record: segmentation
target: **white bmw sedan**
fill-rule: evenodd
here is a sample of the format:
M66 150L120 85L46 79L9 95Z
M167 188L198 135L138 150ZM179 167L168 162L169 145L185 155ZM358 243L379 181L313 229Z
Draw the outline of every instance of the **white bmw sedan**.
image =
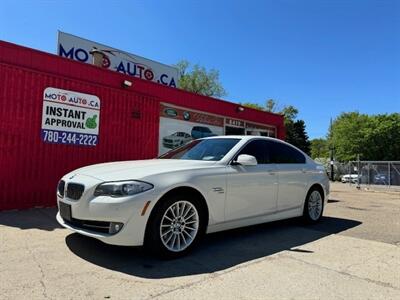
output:
M309 223L317 222L321 218L329 190L329 181L323 167L317 164L303 152L293 146L278 139L249 136L219 136L195 140L177 149L172 150L157 159L106 163L83 167L67 174L60 180L57 190L58 209L57 220L63 226L80 234L96 238L106 243L115 245L144 246L156 254L166 257L175 257L185 254L193 248L204 234L240 227L283 219L301 216Z

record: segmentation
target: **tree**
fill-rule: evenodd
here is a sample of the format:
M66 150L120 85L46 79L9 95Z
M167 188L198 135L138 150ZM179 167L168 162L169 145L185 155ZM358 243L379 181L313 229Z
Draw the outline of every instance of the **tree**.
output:
M265 111L265 108L260 105L256 103L246 102L242 103L238 103L241 105L245 107L247 107L263 111Z
M286 121L285 124L286 132L286 136L285 140L289 143L297 147L303 151L307 154L310 155L310 141L305 129L305 122L302 120L297 120L295 121Z
M298 109L291 105L285 105L280 112L280 113L284 115L284 121L286 132L286 136L285 140L289 143L297 147L303 151L310 156L310 143L309 138L306 132L305 124L304 120L296 120L298 113ZM273 107L276 105L272 105Z
M284 115L285 119L285 126L291 122L295 122L294 121L297 117L298 113L298 109L291 105L287 106L284 106L281 112L280 113Z
M286 132L286 141L297 147L306 153L310 155L310 144L308 136L305 129L305 122L302 120L296 120L298 113L298 109L291 105L285 106L280 110L278 109L278 105L276 101L272 99L268 99L265 103L265 107L258 104L249 102L242 103L241 105L264 111L272 112L277 113L284 115L284 121Z
M363 160L393 160L400 161L400 113L393 113L391 114L382 114L371 116L367 128L364 133L366 140L366 147L363 151L364 156Z
M276 101L272 99L268 99L266 102L265 109L267 112L277 112L278 110L278 105Z
M265 101L265 106L260 105L256 103L250 102L239 103L243 106L252 108L260 110L274 113L283 114L285 117L285 121L292 121L296 118L298 113L298 109L291 105L286 106L286 105L281 109L278 108L278 102L273 99L269 99Z
M240 105L247 107L248 107L259 110L264 111L275 113L279 113L278 110L278 106L276 101L272 99L268 99L265 104L265 106L262 106L256 103L248 102L240 103Z
M363 134L364 128L367 126L368 118L366 115L362 115L357 112L353 112L349 113L343 113L338 117L334 120L330 128L329 138L330 146L334 146L335 152L336 160L345 160L343 161L356 160L357 154L361 154L363 146L362 145L364 139Z
M311 140L310 149L311 156L313 159L318 158L328 158L329 156L329 149L328 142L327 140L322 138L317 138L319 139L315 139Z
M192 67L188 61L182 60L175 65L178 69L180 74L180 78L178 82L178 87L184 90L207 96L218 97L222 97L227 94L225 90L219 81L219 73L216 69L211 69L208 71L203 67L196 64Z
M345 161L356 160L358 154L361 160L400 160L400 113L372 115L361 114L357 112L349 112L340 114L333 122L329 132L329 144L334 147L336 159L340 161Z

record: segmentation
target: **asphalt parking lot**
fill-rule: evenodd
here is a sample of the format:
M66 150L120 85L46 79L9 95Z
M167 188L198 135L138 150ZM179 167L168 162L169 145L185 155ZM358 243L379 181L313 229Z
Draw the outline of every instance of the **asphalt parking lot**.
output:
M55 220L55 209L51 208L4 212L0 213L0 299L221 299L400 299L400 192L383 192L359 191L344 184L332 184L332 192L321 223L311 226L305 226L297 219L283 221L209 235L198 249L187 257L170 261L160 261L135 248L109 246L95 240L77 235L59 227Z

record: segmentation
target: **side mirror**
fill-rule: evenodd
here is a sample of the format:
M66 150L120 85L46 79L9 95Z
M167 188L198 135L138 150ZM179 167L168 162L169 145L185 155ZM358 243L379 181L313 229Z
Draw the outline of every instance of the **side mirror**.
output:
M255 166L257 165L257 161L255 157L250 155L245 154L240 154L235 162L237 165L250 166Z

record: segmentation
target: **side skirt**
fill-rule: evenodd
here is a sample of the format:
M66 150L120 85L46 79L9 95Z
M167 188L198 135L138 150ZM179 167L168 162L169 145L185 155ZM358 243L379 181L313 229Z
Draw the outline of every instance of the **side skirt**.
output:
M209 225L207 229L207 233L217 232L237 228L260 224L280 220L301 216L303 212L303 207L299 207L287 209L280 211L261 215L239 219L229 221L215 224Z

